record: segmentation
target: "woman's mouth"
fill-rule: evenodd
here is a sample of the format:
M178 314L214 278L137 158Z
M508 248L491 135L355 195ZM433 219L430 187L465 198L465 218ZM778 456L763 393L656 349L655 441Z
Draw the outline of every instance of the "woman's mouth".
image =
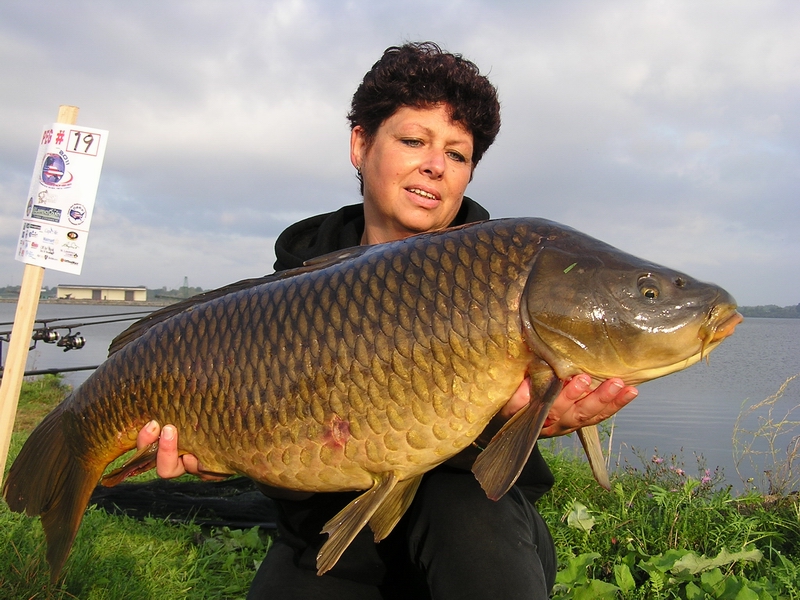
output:
M417 198L417 203L426 208L432 208L439 204L440 200L438 196L419 188L407 188L407 191Z
M435 200L437 199L434 195L423 190L417 189L419 188L410 188L408 191L430 199Z

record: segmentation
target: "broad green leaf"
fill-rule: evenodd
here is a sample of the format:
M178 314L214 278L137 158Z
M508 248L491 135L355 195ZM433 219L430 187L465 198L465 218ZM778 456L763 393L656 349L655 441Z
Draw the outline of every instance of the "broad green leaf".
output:
M574 600L592 600L608 598L615 598L619 588L613 585L596 579L591 579L588 585L583 585L573 590L573 596Z
M741 600L757 600L757 594L754 598L749 595L749 590L744 592L746 596L740 596L746 588L746 579L744 584L737 576L727 575L722 583L716 586L716 595L715 597L721 600L736 600L741 598Z
M687 600L703 600L707 597L705 592L700 588L692 582L687 582L684 592Z
M589 532L595 524L595 520L589 512L587 507L578 501L574 501L572 509L568 515L567 522L568 526L584 531Z
M651 572L651 569L655 569L663 573L665 573L673 569L674 565L692 551L670 549L665 553L652 556L646 561L640 562L639 566L649 572Z
M719 568L716 568L712 570L701 573L701 582L704 589L708 592L715 593L718 598L724 589L725 578Z
M740 561L758 562L763 558L763 554L758 550L743 551L735 553L730 553L724 548L717 557L713 558L702 557L692 552L675 562L671 570L675 574L679 574L683 572L691 574L696 574L717 567L725 566Z
M741 588L733 600L759 600L759 594L752 589L748 585L745 579Z
M587 570L596 559L600 557L600 553L586 553L578 556L570 558L568 563L565 568L559 571L556 576L556 582L573 586L588 582Z
M635 582L630 569L627 564L618 564L613 566L616 585L623 591L627 593L635 589Z

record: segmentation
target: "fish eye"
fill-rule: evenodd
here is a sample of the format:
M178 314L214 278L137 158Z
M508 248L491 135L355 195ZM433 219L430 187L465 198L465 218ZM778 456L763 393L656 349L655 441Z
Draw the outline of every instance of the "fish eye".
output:
M657 283L655 279L648 275L640 277L637 283L640 292L646 299L655 300L659 295L660 291Z

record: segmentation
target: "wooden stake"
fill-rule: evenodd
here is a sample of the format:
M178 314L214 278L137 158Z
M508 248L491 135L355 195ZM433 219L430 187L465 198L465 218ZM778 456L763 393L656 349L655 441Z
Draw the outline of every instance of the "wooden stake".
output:
M22 282L9 344L7 356L0 385L0 467L0 487L2 485L15 417L36 314L44 275L45 268L25 263ZM63 105L59 107L57 123L76 124L79 107Z

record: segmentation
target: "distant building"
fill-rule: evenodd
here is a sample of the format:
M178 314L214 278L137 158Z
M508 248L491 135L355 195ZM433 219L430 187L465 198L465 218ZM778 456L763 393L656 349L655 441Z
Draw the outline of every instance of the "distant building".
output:
M122 301L145 302L147 299L147 289L143 286L132 287L116 286L89 286L67 285L58 285L57 290L57 299L88 300L101 302L106 301Z

